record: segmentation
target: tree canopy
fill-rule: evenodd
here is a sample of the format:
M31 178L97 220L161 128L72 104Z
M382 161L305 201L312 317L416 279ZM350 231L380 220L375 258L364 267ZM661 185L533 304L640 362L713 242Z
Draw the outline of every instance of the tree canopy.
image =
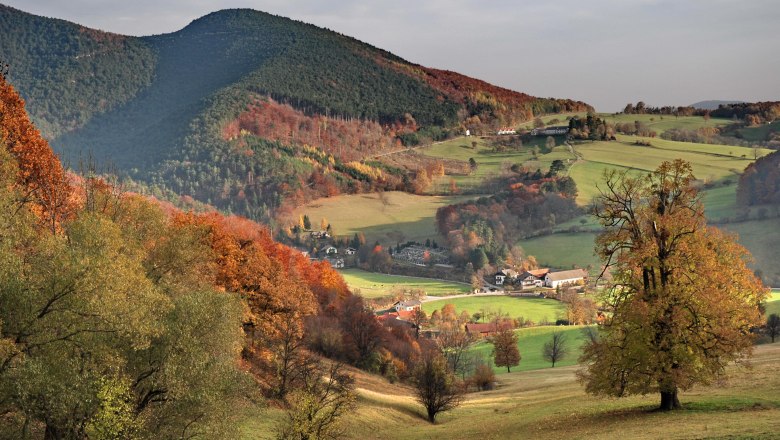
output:
M727 234L706 225L690 164L680 160L662 163L653 173L632 177L625 172L609 171L605 173L605 183L594 212L605 228L596 241L597 251L613 274L614 284L604 295L603 301L609 312L598 339L586 346L582 359L587 367L580 373L589 393L612 396L660 392L662 410L679 408L678 390L685 391L697 384L707 384L723 374L728 363L750 354L753 340L750 329L761 324L759 306L768 291L747 267L748 253Z

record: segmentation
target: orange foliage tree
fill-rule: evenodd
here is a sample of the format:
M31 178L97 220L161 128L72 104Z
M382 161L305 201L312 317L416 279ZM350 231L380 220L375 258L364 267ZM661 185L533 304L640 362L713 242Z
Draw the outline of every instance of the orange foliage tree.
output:
M614 287L605 293L604 302L611 312L600 330L600 338L586 346L582 359L587 365L581 376L589 393L619 397L633 394L660 393L660 410L679 409L678 390L687 390L698 383L707 384L724 374L728 363L750 354L754 338L749 329L761 324L759 304L768 293L746 264L747 251L736 243L732 237L706 226L703 209L695 188L691 165L681 160L662 163L654 173L638 177L612 171L605 174L606 186L599 199L595 212L606 229L597 239L597 252L614 270Z
M72 192L60 163L45 140L29 119L24 107L24 102L0 71L0 144L9 150L18 163L18 175L17 184L21 187L23 198L34 203L35 211L43 224L52 231L56 231L62 220L68 216L72 208L70 197Z

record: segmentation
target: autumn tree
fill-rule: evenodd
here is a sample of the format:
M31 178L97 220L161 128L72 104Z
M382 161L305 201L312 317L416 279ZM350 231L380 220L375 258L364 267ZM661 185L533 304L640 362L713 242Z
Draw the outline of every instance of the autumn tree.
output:
M542 352L543 358L551 362L554 369L555 363L563 359L568 353L568 342L565 334L561 332L552 332L551 338L544 344Z
M518 347L518 338L514 331L510 328L504 328L496 333L492 338L493 349L492 352L495 365L499 367L506 367L508 372L510 372L511 367L519 365L521 358Z
M328 368L319 365L305 376L303 385L289 395L287 401L290 407L287 413L287 418L276 427L276 438L282 440L296 440L307 439L312 440L341 438L344 434L340 425L341 418L355 408L356 395L354 389L354 378L346 372L341 364L333 364Z
M767 320L766 327L766 331L767 335L771 338L771 342L774 343L776 337L780 335L780 317L776 314L770 314Z
M460 404L462 397L462 390L453 374L448 370L446 361L440 354L434 352L425 354L414 370L412 375L416 400L425 407L427 418L433 424L437 415L441 412L453 409Z
M610 171L605 173L605 183L594 210L605 229L598 237L596 243L598 253L614 273L613 288L606 290L603 301L609 310L598 340L588 343L580 360L587 365L580 375L588 392L596 395L619 396L659 392L661 410L679 409L678 392L688 390L696 384L707 384L724 374L727 363L750 354L754 337L749 330L760 324L759 304L768 292L746 265L747 251L717 229L706 226L702 204L695 188L691 165L681 160L663 163L651 174L633 177L624 172Z

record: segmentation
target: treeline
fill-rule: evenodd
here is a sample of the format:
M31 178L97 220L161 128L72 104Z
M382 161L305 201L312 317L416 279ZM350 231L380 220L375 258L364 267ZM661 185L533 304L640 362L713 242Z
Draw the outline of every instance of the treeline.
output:
M264 394L298 411L305 400L321 396L319 377L326 371L315 352L395 377L406 377L421 351L407 328L381 326L359 297L352 296L340 275L326 263L313 263L296 251L273 241L268 230L244 218L187 213L135 194L125 193L87 171L85 176L66 176L56 157L26 116L21 99L0 74L0 208L0 380L1 431L12 437L81 438L155 438L166 437L235 438L240 409Z
M557 224L575 217L581 213L575 202L575 198L577 191L575 182L569 177L558 176L554 170L543 176L525 170L520 175L510 179L507 189L493 196L481 198L477 200L439 208L436 215L437 229L446 239L446 244L450 251L453 262L460 265L471 263L473 269L478 270L489 264L500 265L509 258L512 248L518 239L540 231L550 229ZM562 162L556 169L562 168Z
M682 106L676 107L672 106L654 107L647 106L644 102L640 101L635 104L630 103L626 105L623 111L624 114L650 114L684 116L698 116L737 119L743 120L749 126L753 126L774 121L780 118L780 102L774 101L751 103L743 103L721 104L715 110L699 109L689 106Z
M740 177L737 192L737 201L744 206L758 205L763 204L780 204L780 152L775 152L758 159L747 167Z

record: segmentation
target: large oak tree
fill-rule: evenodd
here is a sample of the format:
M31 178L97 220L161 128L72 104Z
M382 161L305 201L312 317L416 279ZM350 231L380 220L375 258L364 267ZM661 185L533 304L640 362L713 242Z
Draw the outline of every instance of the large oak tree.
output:
M723 375L728 364L750 354L753 341L751 327L760 325L759 304L767 291L746 265L748 254L732 237L706 225L702 206L694 182L691 165L681 160L661 164L654 172L639 176L611 171L605 174L606 183L594 211L606 229L597 239L597 251L614 275L614 286L606 291L604 301L610 312L598 339L586 346L582 359L587 365L580 375L589 393L609 396L660 393L662 410L679 408L678 391L686 391L696 384L706 384Z

